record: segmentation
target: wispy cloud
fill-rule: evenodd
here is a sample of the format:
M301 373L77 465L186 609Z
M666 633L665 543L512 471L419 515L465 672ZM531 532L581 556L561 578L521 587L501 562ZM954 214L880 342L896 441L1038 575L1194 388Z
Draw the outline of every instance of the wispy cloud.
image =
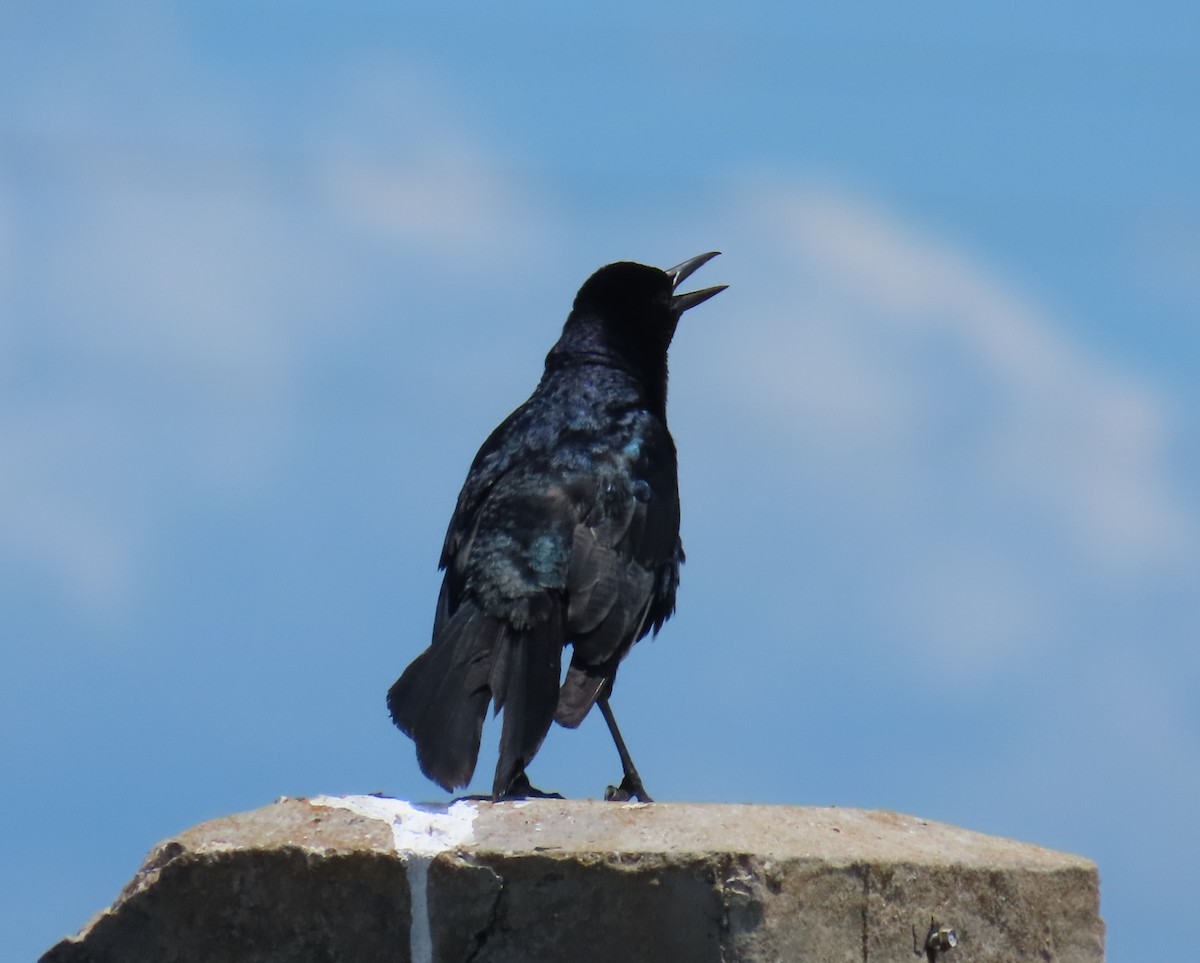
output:
M800 181L756 186L741 196L732 217L735 256L723 264L738 304L737 321L710 339L721 402L738 406L738 425L759 425L772 456L771 471L794 477L791 505L803 504L807 527L833 512L843 536L857 546L866 633L884 633L925 660L982 681L995 666L1019 664L1031 652L1078 644L1087 635L1084 598L1107 593L1132 598L1163 573L1195 561L1187 552L1197 523L1168 460L1175 417L1169 398L1069 334L1067 326L1018 290L999 271L903 217L853 192ZM799 537L775 533L785 544ZM787 512L772 517L786 526Z
M770 374L768 389L793 401L789 414L801 414L805 429L833 431L849 445L857 434L900 442L933 473L957 465L982 497L1018 499L1074 544L1080 556L1127 574L1177 556L1195 522L1174 489L1166 457L1172 415L1166 398L1064 333L1067 328L978 261L880 207L843 192L803 186L774 192L760 201L761 222L786 249L790 260L783 284L773 285L778 302L795 305L794 314L773 316L764 337L788 345L785 359L766 343L749 346Z
M191 83L187 59L164 64L147 41L147 57L103 62L106 85L82 84L77 63L41 89L55 134L49 141L33 130L20 152L25 161L0 178L0 343L8 396L0 428L0 448L10 453L0 474L0 558L41 576L76 607L99 616L118 616L134 602L156 551L180 518L198 505L249 498L270 484L299 431L300 402L330 343L356 335L363 304L384 282L367 283L347 252L399 244L416 253L407 267L485 252L500 265L516 244L534 248L546 224L517 183L502 172L484 144L466 134L429 85L393 78L386 84L346 81L287 159L258 149L249 106L223 96L220 87ZM187 148L145 137L144 126L157 111L169 131L181 102L217 136ZM405 113L381 135L376 110L399 103ZM155 98L131 112L126 95L155 84ZM168 22L155 21L164 43L186 57ZM137 84L122 83L121 72L137 74Z
M160 95L146 110L173 113L172 84L220 142L220 171L174 165L177 155L115 150L54 165L19 209L34 212L54 195L57 214L35 232L22 229L10 200L33 187L18 178L0 181L0 317L26 318L19 339L0 321L0 341L22 345L2 360L25 384L40 364L63 395L44 387L23 397L21 426L9 419L0 431L26 451L25 468L7 476L7 506L43 505L0 524L10 554L39 551L91 607L104 590L80 581L96 557L110 557L112 593L128 592L156 535L187 503L248 493L265 484L297 429L295 400L330 340L351 336L362 275L346 251L401 250L411 272L431 263L467 284L513 283L506 271L531 271L563 243L587 249L554 201L517 175L468 109L419 70L355 65L314 109L281 178L276 156L259 151L245 106L189 83L185 46L171 41L181 59L141 64L162 74ZM981 651L1000 651L1002 638L1031 637L1044 607L1016 559L987 551L987 535L1011 512L1053 531L1063 550L1116 577L1140 573L1174 556L1195 524L1163 464L1172 419L1165 399L1067 337L1062 326L981 263L864 198L800 181L709 199L708 215L691 210L687 233L725 223L737 246L722 264L740 302L756 319L721 348L735 380L724 388L778 427L832 485L858 479L897 514L923 519L906 533L927 550L911 568L912 598L945 581L946 559L975 559L927 627L930 638L947 637L989 608L999 614L1024 592L1028 618L986 618L1005 632L979 633ZM120 82L97 92L78 82L47 93L59 118L89 118L89 130L126 123ZM43 482L86 465L69 438L110 438L90 491ZM953 524L938 515L937 499L963 491ZM119 492L144 491L140 513L122 510ZM73 562L70 530L83 534ZM78 520L51 531L50 518Z
M394 63L358 65L343 81L340 109L324 118L319 135L318 182L331 211L351 226L422 257L458 265L461 271L500 273L522 264L528 269L559 227L558 220L539 195L510 170L497 144L486 140L486 126L433 75Z
M109 412L98 410L93 403L71 402L16 411L11 405L0 420L0 445L6 453L0 475L0 557L94 616L112 617L130 600L144 531L130 517L128 500L105 483L106 465L118 447L112 444L117 425Z

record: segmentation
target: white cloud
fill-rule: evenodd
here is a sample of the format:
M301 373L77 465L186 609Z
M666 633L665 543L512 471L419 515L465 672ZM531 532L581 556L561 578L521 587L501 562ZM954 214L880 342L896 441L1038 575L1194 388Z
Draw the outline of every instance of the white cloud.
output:
M1130 573L1175 557L1195 523L1174 491L1165 459L1171 417L1165 398L1062 333L1064 328L988 270L954 248L859 198L821 188L775 190L758 201L759 226L785 253L775 268L781 282L771 285L771 303L794 306L786 317L773 307L757 341L745 345L745 356L767 376L759 382L776 403L785 398L802 431L835 434L841 446L854 449L857 441L928 460L923 472L937 472L954 462L985 496L1019 498L1051 526L1061 526L1080 554L1118 573Z
M320 348L347 320L333 307L340 288L326 258L295 235L284 198L267 186L265 173L248 161L237 176L190 176L173 165L178 158L99 151L55 170L52 191L60 210L14 252L29 269L25 284L8 286L0 310L19 334L6 361L20 392L10 399L0 430L0 447L19 454L4 477L5 497L0 503L0 550L30 564L83 610L105 617L117 616L135 601L157 547L179 515L197 504L249 497L266 482L294 433L294 407L307 369ZM35 192L22 206L35 211L48 202L39 187L14 180L1 187Z
M72 403L58 406L40 406L34 411L6 411L0 422L0 445L7 454L0 466L0 553L18 559L21 568L74 600L83 609L99 617L111 618L130 600L143 530L129 514L127 497L115 497L101 476L114 449L112 412L99 411L93 404Z
M12 293L12 277L15 269L16 233L15 223L9 210L9 200L4 190L4 182L0 178L0 305L11 303ZM13 333L14 323L11 317L0 316L0 377L4 376L12 362L11 338Z
M127 594L156 535L187 502L247 493L265 483L295 430L294 399L325 346L352 325L356 271L347 252L402 247L410 270L471 259L471 279L496 278L519 263L531 272L571 235L560 211L516 177L478 119L429 75L390 67L355 66L314 110L285 179L255 145L252 119L238 102L189 81L185 46L171 42L180 58L151 63L163 75L153 109L203 118L181 135L186 143L216 137L221 170L176 166L180 153L91 155L47 168L63 215L33 248L2 203L15 183L0 183L0 318L16 316L13 262L32 264L43 288L22 290L46 321L18 339L35 350L3 359L11 369L44 358L71 394L43 411L29 398L19 429L11 419L0 426L0 444L23 436L28 453L26 468L7 474L0 537L17 556L38 552L93 601L105 589L83 584L92 559L111 558L112 592ZM731 233L742 235L721 268L755 323L740 327L726 359L739 378L732 388L759 414L776 418L831 479L861 476L902 507L950 480L985 499L1018 501L1085 555L1117 571L1136 571L1170 556L1193 526L1162 464L1171 425L1163 399L1069 341L1046 315L964 254L857 197L803 185L787 185L740 198ZM104 484L88 492L45 481L73 449L58 442L93 431L87 419L106 421L100 434L113 438ZM98 129L123 123L120 100L77 83L51 91L57 116ZM116 493L156 481L158 503L136 524ZM930 629L931 638L983 603L965 585ZM720 197L689 221L688 232L720 222ZM1020 578L995 591L994 609L1020 590ZM1012 566L984 558L973 570L995 574ZM47 424L43 444L30 444L28 425ZM952 537L931 558L959 551ZM1029 635L1034 616L1008 633ZM70 531L81 533L72 557Z
M1189 547L1196 521L1168 461L1175 415L1169 398L1071 335L1067 327L979 260L862 197L803 182L756 186L736 199L720 280L730 282L731 322L679 347L714 355L689 361L719 374L707 396L711 422L762 428L745 450L760 450L785 502L773 501L771 541L810 578L822 579L822 551L832 551L839 573L852 557L858 608L844 617L851 628L908 648L917 666L950 668L975 684L1057 647L1085 644L1088 606L1098 595L1131 607L1164 575L1196 563Z
M332 210L350 225L445 263L461 263L463 272L502 271L521 263L531 266L557 229L556 218L544 209L543 200L506 169L495 143L484 143L477 131L487 128L433 76L415 69L392 64L360 64L343 83L341 109L325 118L319 133L319 183Z
M1024 657L1035 644L1049 642L1054 618L1046 587L986 545L959 544L945 550L925 550L912 570L896 573L894 596L887 601L903 626L916 628L929 661L958 680L975 681L991 667Z
M354 224L393 240L437 252L437 256L454 260L495 247L495 259L506 260L515 246L511 236L523 203L508 193L510 186L487 167L479 165L477 153L452 143L421 144L415 153L401 157L343 150L325 165L325 182L332 205Z
M100 617L118 616L135 602L155 552L178 519L197 505L248 498L268 485L298 433L298 402L329 344L355 331L362 271L349 258L365 246L400 242L444 262L487 249L499 263L524 244L527 254L547 225L481 142L470 138L425 83L350 83L328 100L281 177L278 156L258 150L251 110L199 77L167 22L151 22L180 58L163 62L145 24L127 60L103 63L104 85L83 83L84 63L45 72L52 80L31 84L28 99L45 98L48 140L33 132L26 150L30 163L0 179L0 345L15 345L0 361L15 388L0 423L0 449L17 453L0 472L0 559L37 573L81 609ZM391 136L380 137L377 110L385 103L406 105ZM148 88L154 96L131 112L124 99ZM145 133L155 112L162 113L162 140ZM38 224L16 222L16 209Z

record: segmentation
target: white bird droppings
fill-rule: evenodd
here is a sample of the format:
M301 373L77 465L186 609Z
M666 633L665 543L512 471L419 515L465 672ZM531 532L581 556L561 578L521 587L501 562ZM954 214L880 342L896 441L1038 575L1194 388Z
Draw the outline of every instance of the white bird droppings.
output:
M371 796L317 796L308 801L313 805L345 809L362 816L387 822L391 827L396 854L404 857L411 896L410 954L413 963L432 963L433 955L431 926L428 898L428 870L432 859L439 854L473 841L473 824L478 813L477 807L470 801L458 801L443 811L432 811L416 807L405 801L391 798Z

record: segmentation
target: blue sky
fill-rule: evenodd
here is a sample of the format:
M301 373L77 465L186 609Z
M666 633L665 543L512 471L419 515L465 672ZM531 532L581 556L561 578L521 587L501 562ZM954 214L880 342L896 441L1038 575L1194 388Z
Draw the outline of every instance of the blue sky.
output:
M491 12L468 5L209 3L8 3L0 13L0 575L0 764L7 802L0 925L17 958L31 958L109 902L154 843L194 823L291 795L384 791L412 799L439 798L383 709L386 687L428 639L443 531L468 463L487 432L531 391L577 287L597 265L624 258L666 266L710 248L724 251L697 279L731 289L688 316L672 351L671 423L680 451L686 563L677 616L626 663L614 703L649 789L659 798L888 808L1084 854L1100 863L1111 959L1181 959L1191 947L1200 767L1200 377L1199 13L1187 5L799 5L515 3ZM552 732L532 771L536 784L593 797L620 772L600 720ZM490 783L489 729L476 788Z

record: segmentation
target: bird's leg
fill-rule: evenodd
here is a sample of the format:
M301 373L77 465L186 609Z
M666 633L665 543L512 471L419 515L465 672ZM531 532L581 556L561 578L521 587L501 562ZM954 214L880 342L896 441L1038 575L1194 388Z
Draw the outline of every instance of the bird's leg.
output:
M563 799L560 793L542 791L532 786L523 768L509 781L506 788L501 792L496 792L489 798L495 802L536 798Z
M619 754L624 774L621 784L616 787L608 786L604 799L611 801L625 801L633 798L644 803L653 801L646 791L625 744L610 706L607 693L597 700L599 707L611 734Z

